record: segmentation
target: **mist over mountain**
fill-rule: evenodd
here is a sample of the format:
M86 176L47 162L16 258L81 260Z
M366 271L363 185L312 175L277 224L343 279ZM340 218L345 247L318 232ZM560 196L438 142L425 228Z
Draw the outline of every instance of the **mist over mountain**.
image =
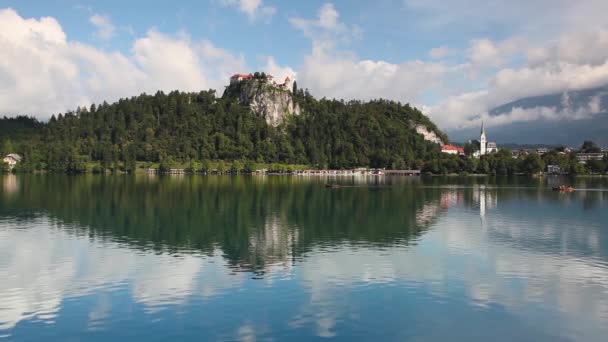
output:
M608 146L608 85L596 88L523 98L497 107L489 111L490 123L486 128L489 139L499 143L538 144L579 146L585 140L592 140L603 146ZM479 127L459 130L447 131L453 141L463 141L479 137Z

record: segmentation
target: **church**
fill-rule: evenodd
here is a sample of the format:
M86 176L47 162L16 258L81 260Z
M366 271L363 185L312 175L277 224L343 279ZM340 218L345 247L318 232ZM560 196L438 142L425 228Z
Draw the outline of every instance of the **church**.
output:
M482 122L479 144L479 150L474 153L474 156L477 157L488 154L498 152L498 150L497 146L495 142L488 142L483 121Z

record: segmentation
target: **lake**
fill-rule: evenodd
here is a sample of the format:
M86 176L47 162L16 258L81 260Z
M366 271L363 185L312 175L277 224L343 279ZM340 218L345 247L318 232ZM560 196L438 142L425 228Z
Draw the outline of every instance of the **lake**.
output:
M324 187L327 179L271 176L184 176L178 177L126 176L0 175L0 340L13 341L266 341L355 340L378 341L464 340L469 341L605 341L608 331L608 178L579 178L571 181L556 178L396 177L338 178L343 187L332 191ZM568 194L551 191L551 185L571 182L578 190Z

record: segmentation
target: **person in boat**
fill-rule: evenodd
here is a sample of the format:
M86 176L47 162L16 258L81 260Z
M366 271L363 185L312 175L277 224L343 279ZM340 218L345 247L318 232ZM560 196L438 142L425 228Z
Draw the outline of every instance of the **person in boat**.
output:
M569 192L574 190L575 189L571 186L566 187L565 185L561 185L558 187L553 187L553 190L558 191L567 191Z

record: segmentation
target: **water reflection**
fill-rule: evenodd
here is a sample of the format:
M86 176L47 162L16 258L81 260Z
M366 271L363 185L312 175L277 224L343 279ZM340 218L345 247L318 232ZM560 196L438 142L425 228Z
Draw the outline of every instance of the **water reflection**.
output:
M527 182L480 179L468 184L450 179L386 179L382 182L328 192L320 180L300 180L292 178L218 177L148 178L31 176L12 181L18 185L0 194L0 298L0 334L13 340L64 339L75 334L89 339L105 339L124 329L139 337L228 340L337 338L350 339L466 339L599 340L608 332L608 233L602 223L608 222L605 195L599 191L564 196ZM42 321L55 329L41 329ZM84 319L83 325L68 323ZM496 331L509 331L498 337Z

